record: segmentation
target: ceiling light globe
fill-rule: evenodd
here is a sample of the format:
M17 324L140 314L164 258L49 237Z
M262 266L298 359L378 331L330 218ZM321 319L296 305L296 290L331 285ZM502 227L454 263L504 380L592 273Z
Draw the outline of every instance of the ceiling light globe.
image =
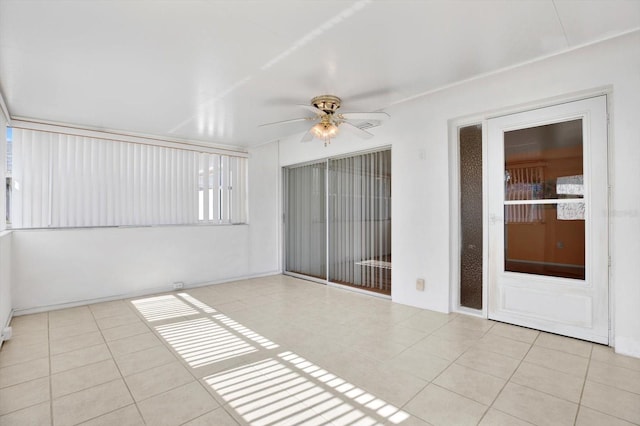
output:
M338 128L335 124L331 123L324 123L320 122L322 123L318 123L311 128L311 131L313 135L320 139L326 140L336 136L338 132Z

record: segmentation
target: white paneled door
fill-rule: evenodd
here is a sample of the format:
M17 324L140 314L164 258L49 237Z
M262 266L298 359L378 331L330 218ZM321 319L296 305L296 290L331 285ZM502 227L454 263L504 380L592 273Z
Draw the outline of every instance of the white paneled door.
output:
M606 96L587 99L509 115L488 120L489 244L489 318L546 331L600 343L608 343L608 236L607 125Z

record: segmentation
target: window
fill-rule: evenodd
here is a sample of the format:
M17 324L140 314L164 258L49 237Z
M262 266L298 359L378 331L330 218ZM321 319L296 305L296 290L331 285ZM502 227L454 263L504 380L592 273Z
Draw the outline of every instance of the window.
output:
M167 225L176 224L233 224L246 222L246 158L203 151L207 148L190 146L185 149L37 130L13 128L10 161L11 178L10 215L12 229L24 228Z
M6 224L9 225L10 223L11 190L12 184L11 185L12 166L12 129L7 127L6 132L6 165L5 174L6 172L5 181L5 207L6 205L5 216Z

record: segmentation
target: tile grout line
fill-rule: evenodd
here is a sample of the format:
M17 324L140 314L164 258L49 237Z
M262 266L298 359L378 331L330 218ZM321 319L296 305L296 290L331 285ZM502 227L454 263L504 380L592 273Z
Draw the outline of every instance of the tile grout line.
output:
M236 422L236 417L225 408L225 406L229 406L229 402L220 403L211 393L208 386L205 386L204 377L200 378L195 373L194 368L189 365L187 361L180 356L178 360L185 367L195 380L207 394L211 396L218 406L196 418L202 417L220 408ZM206 313L203 309L184 299L181 300L198 310L200 315L195 318L206 318L214 322L217 326L222 326L217 320L213 321L214 317L213 316L217 313L226 316L233 314L231 313L226 313L220 310L211 303L204 303L209 307L216 311L213 313ZM173 354L175 350L166 339L162 336L154 329L154 334L158 334L161 340L169 349ZM258 353L265 351L267 356L271 352L275 352L276 348L264 350L264 348L258 348ZM245 336L239 336L233 331L232 334L248 343ZM184 425L196 419L191 419L181 424ZM185 318L183 319L187 320L190 318ZM226 329L229 327L224 327L222 328ZM230 367L234 369L238 367ZM192 297L196 297L194 296L188 294ZM230 332L230 330L225 330ZM224 398L222 398L223 402Z
M415 346L419 343L434 335L434 333L441 329L452 321L458 316L454 312L454 316L446 322L436 328L417 341L410 345L390 359L394 359ZM412 330L421 331L408 327L404 327ZM419 313L415 313L411 317L416 315ZM403 321L410 319L409 317ZM448 314L442 314L445 315L450 315ZM403 327L405 326L400 326Z
M518 370L533 347L534 347L535 343L540 337L541 333L537 334L535 339L530 344L529 348L520 361L509 377L506 379L505 383L481 418L479 424L483 420L489 410L489 409L493 408L497 410L503 412L493 406L503 392L506 387L511 381L513 377ZM513 417L530 423L526 420L518 417L510 413L505 413Z
M52 406L51 377L50 355L49 344L49 333L48 312L46 313L47 319L46 327L47 335L47 339L46 346L48 355L30 360L9 365L3 367L0 369L15 367L31 362L41 360L47 358L49 371L47 375L26 380L3 387L0 390L10 389L10 388L43 379L46 377L48 381L49 395L48 400L39 402L13 410L0 415L2 417L24 410L30 409L43 404L48 403L50 416L51 416ZM26 346L32 346L31 344Z
M136 315L147 327L150 331L158 340L163 347L168 350L177 362L184 368L185 368L197 384L210 396L210 393L193 370L188 364L175 350L164 337L160 335L139 310L134 306L132 309ZM210 318L212 314L204 312L201 308L190 303L187 300L179 299L197 310L199 314L194 318ZM197 417L198 418L210 413L223 406L212 396L211 396L218 406ZM151 396L148 399L161 395L187 385L183 384L167 390L159 394ZM138 406L138 402L132 397L139 413L145 424L147 424ZM193 319L185 316L173 318L171 320L186 320ZM190 419L181 424L189 423L195 419ZM123 380L129 390L129 388L123 375ZM130 298L123 303L131 303ZM221 311L211 306L217 312ZM171 292L170 294L174 294L178 292ZM143 371L148 371L151 369L147 369Z
M132 393L130 388L123 375L112 351L99 326L98 327L99 331L101 335L113 362L121 378L114 380L121 380L125 386L138 413L142 421L145 425L147 424L138 406L138 404ZM120 407L107 413L104 413L93 418L97 418L110 413L119 410L125 407ZM97 322L93 311L89 308L92 316L97 326ZM92 420L88 419L84 421ZM126 304L127 302L122 301Z
M614 418L628 423L635 424L635 423L613 414L602 411L598 409L587 406L584 407L609 417L613 417ZM583 390L580 397L579 409L583 407L582 401L582 397L584 393L584 387L586 387L586 383L588 380L588 373L590 369L591 365L592 358L590 356L590 360L587 371L587 374L585 374L585 379L584 383ZM591 382L596 383L602 386L610 387L614 389L635 394L640 395L634 392L629 391L607 384L593 381ZM627 370L636 371L631 369ZM600 361L595 360L599 363ZM577 415L576 420L577 422Z
M50 421L50 425L53 426L54 422L53 403L52 375L52 352L51 347L50 324L50 314L51 313L47 312L47 339L48 353L49 373L48 377L49 381L49 401Z
M578 402L578 406L574 419L573 425L575 426L582 406L582 399L583 397L587 379L591 365L593 349L592 345L590 350L588 360L589 360L586 371L585 372L582 384L580 395Z
M448 367L445 369L433 379L432 383L454 364L459 359L465 354L472 348L474 347L475 343L462 352L454 361L450 363ZM507 380L500 391L493 400L491 404L487 405L487 407L484 411L477 424L481 423L484 418L491 407L502 391L508 380ZM482 335L479 341L490 333L490 331L494 328L496 323L494 322ZM459 395L481 404L486 405L471 398L458 394L458 393L442 387L434 383L434 385L455 393ZM486 319L487 322L492 320Z
M431 384L447 391L455 394L465 398L482 405L487 405L452 390L443 387L433 382L439 377L454 364L461 357L474 346L472 345L467 348L459 355L452 361L447 359L441 358L449 362L448 366L445 368L431 380L427 382L423 388L422 388L401 407L400 409L408 413L405 408L412 400L416 398L418 394L428 387ZM478 341L487 335L490 331L495 325L494 324L486 330ZM452 320L442 325L442 326L435 330L429 336L436 332L438 330L453 321L456 317L455 316ZM478 423L480 423L484 417L486 413L491 406L489 405L481 417ZM410 414L426 422L429 423L429 422L414 414ZM480 371L474 369L474 371Z
M306 380L307 380L315 386L321 388L321 389L325 388L325 384L317 379L312 377L307 377ZM277 358L273 358L278 362L281 363L286 368L293 373L301 377L305 377L303 376L302 376L298 373L296 371L292 366L289 366L285 363L283 363L277 360ZM318 367L323 369L330 373L331 372L323 368L319 365L315 364L316 363L308 360L308 359L297 354L295 350L294 349L292 353L296 353L297 356L302 358L308 362L311 362ZM228 406L230 404L226 403L224 404L220 404L220 408L222 406L224 411L231 415L231 416L235 421L235 417L230 413L227 412L229 411L223 407ZM368 415L374 415L374 417L378 417L375 414L375 410L371 410L373 411ZM204 387L204 385L200 379L196 377L197 381ZM324 390L330 394L334 393L330 390L332 389L326 390L326 389ZM242 339L246 341L247 340L245 336L241 336ZM269 349L271 350L267 350L267 352L273 352L273 349ZM263 377L269 378L269 376L267 375L263 375ZM358 387L362 388L366 392L365 388L361 386ZM305 402L304 401L300 401L303 405L307 405L303 403ZM218 309L213 306L211 306L212 308L217 310ZM289 395L296 399L295 395ZM348 383L350 383L346 380L341 378L343 380ZM205 391L209 392L209 390L205 388ZM226 316L226 315L228 315L223 312L222 314ZM395 407L399 410L401 410L402 409ZM195 307L199 309L201 308L197 307ZM232 333L235 334L237 333ZM339 377L341 376L336 376ZM355 386L357 385L352 385ZM367 414L362 414L365 415Z

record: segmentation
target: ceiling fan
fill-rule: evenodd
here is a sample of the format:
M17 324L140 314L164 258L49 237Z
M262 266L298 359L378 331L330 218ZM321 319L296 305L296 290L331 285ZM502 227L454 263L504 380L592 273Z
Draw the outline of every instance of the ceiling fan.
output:
M299 118L264 124L262 126L280 125L304 121L311 121L315 123L304 135L300 142L309 142L316 138L323 140L325 145L329 144L333 138L337 135L340 129L344 129L361 138L366 139L373 137L373 134L364 130L351 122L349 121L360 121L375 122L376 124L389 118L388 114L384 112L355 112L341 113L337 112L341 105L341 99L333 95L323 95L312 98L309 105L298 105L298 106L314 113L316 117L309 117Z

